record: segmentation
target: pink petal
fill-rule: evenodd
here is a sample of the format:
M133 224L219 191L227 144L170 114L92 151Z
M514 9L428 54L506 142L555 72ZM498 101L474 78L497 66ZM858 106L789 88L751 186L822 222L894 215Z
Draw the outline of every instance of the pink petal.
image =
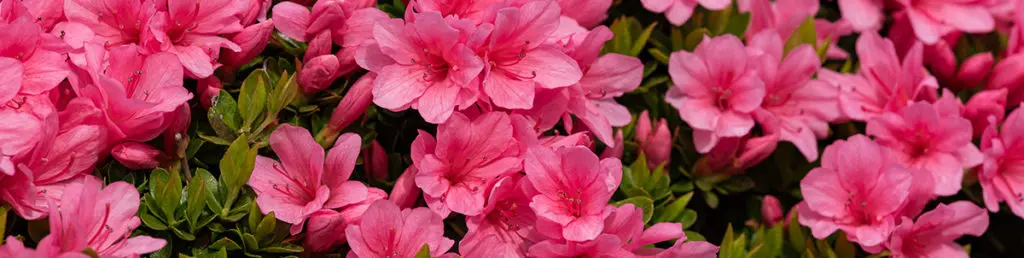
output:
M586 241L595 239L601 232L604 227L603 218L598 216L586 216L577 218L566 225L565 226L562 232L563 237L567 240L572 241Z
M491 72L483 81L483 90L496 106L511 109L530 109L533 105L535 94L535 87L536 83L532 81L514 79L497 72Z
M879 27L882 20L882 4L875 0L839 0L839 6L844 20L849 21L852 26L858 31L867 31Z
M388 65L382 69L375 80L372 94L374 98L374 103L384 108L394 111L399 111L408 107L413 101L421 96L426 90L428 85L421 81L422 73L419 68L412 66L396 65Z
M332 187L332 192L336 185L347 181L351 175L359 154L362 139L357 134L351 133L345 133L336 140L334 146L328 151L324 172L324 184Z
M309 39L306 34L306 30L309 25L310 19L310 12L307 7L291 2L281 2L273 7L272 15L275 22L274 27L283 34L298 41L303 42L308 41Z
M456 86L451 84L449 80L434 83L422 93L418 101L418 110L426 122L438 124L444 123L451 115L454 111L458 94L460 89Z
M322 147L313 140L313 138L306 129L287 124L279 126L271 135L270 140L270 145L280 159L286 173L308 186L315 186L320 185L323 176L324 166L324 151Z
M0 57L0 103L6 103L16 95L22 89L23 67L20 61L10 58Z

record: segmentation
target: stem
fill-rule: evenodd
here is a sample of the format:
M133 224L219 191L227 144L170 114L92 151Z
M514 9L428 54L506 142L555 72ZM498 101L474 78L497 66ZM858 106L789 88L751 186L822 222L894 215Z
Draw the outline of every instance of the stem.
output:
M186 159L179 159L180 165L181 167L187 182L191 182L192 178L192 173Z

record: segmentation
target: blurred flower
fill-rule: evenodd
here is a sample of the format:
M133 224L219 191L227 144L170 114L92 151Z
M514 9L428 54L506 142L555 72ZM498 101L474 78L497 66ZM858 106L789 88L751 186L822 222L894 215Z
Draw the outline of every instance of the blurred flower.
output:
M671 24L678 26L682 25L687 22L693 13L698 3L703 7L710 10L720 10L728 7L731 1L729 0L641 0L645 9L655 13L665 13L665 15Z
M963 111L963 117L971 121L972 127L973 137L980 137L984 132L987 127L991 124L998 124L1002 122L1006 115L1007 93L1007 89L998 89L994 90L984 90L974 94L967 102ZM989 118L995 118L995 121L990 121Z
M349 225L345 230L345 234L351 249L349 256L362 257L407 257L415 255L425 245L429 246L430 257L450 257L450 254L444 254L455 244L453 240L444 237L444 225L441 217L427 208L401 209L391 202L384 200L373 202L365 213L360 223Z
M993 30L995 21L992 15L983 1L932 1L896 0L896 4L903 9L898 15L907 15L913 25L914 31L918 39L929 45L939 41L940 37L952 31L961 31L971 33L985 33Z
M1020 169L1024 163L1024 108L1016 108L1006 119L1000 128L996 122L989 125L982 137L981 145L985 155L985 161L978 171L978 177L983 190L985 206L991 211L996 213L999 209L999 203L1005 201L1013 213L1019 217L1024 218L1024 199L1020 193L1024 187L1018 179L1023 175L1024 171Z
M772 30L779 34L779 38L788 39L795 30L808 19L816 15L818 11L820 3L816 0L780 0L773 3L767 0L752 0L751 4L751 22L745 33L747 39L749 39L765 30Z
M613 2L612 0L557 0L559 6L567 7L569 8L562 8L562 15L567 16L577 21L582 27L591 28L597 26L607 18L607 13Z
M420 195L420 189L415 184L415 179L417 172L415 166L410 166L399 176L394 185L388 198L388 200L394 203L403 209L411 208L415 207Z
M774 225L783 221L785 215L783 209L779 200L775 197L771 195L765 195L762 200L761 209L761 214L762 220L766 225L770 227Z

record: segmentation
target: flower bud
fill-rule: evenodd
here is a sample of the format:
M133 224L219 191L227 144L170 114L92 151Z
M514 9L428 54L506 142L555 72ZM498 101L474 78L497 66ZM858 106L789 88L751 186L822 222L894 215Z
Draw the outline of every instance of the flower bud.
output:
M197 84L197 91L200 96L200 102L201 106L205 109L209 109L212 105L212 99L220 94L220 90L224 87L223 86L219 79L213 76L207 78L199 80Z
M228 39L241 47L241 51L237 52L227 51L223 52L220 62L231 69L239 67L249 62L263 51L269 41L271 34L274 30L273 24L273 20L267 20L267 21L248 26L238 33L233 35Z
M415 184L415 178L417 171L414 166L409 166L396 181L388 200L394 203L402 209L415 207L420 195L420 189Z
M167 159L166 155L161 151L147 144L134 142L125 142L114 147L111 152L112 156L127 168L132 169L152 169L160 166L161 162L166 161Z
M614 139L615 143L615 147L607 147L601 154L601 159L608 158L616 158L621 159L624 152L624 145L623 134L621 130L617 131Z
M993 90L984 90L973 95L966 104L963 111L963 117L971 121L974 137L980 137L985 129L989 125L990 121L988 120L990 116L994 118L996 124L1001 123L1005 117L1005 113L1008 93L1007 89L995 89Z
M770 227L775 225L783 220L784 212L782 208L779 200L775 197L771 195L765 195L762 200L761 213L763 223Z
M302 91L305 94L310 94L318 92L328 88L333 81L337 78L336 73L338 70L340 65L337 59L334 55L323 55L312 58L308 61L298 73L298 81Z
M364 164L364 170L368 178L372 178L379 181L383 181L388 179L389 166L387 154L379 142L374 139L368 148L362 152Z

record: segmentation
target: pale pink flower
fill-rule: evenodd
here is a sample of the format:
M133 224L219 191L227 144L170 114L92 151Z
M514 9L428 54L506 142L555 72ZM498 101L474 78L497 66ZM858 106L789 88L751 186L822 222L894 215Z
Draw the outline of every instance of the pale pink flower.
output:
M148 52L169 52L175 54L189 77L202 79L212 75L214 70L221 65L215 59L220 56L220 48L226 48L233 52L242 52L241 46L219 35L237 33L243 29L240 19L248 6L245 1L225 0L206 0L197 2L190 0L166 0L166 12L159 12L151 18L140 43ZM164 9L161 2L157 9Z
M860 121L867 121L886 112L894 112L928 96L929 91L934 92L938 87L936 79L929 74L922 65L923 45L916 43L909 51L901 63L891 40L881 38L877 33L871 32L862 34L857 42L857 52L861 61L859 74L853 75L844 75L828 70L819 70L819 79L840 87L839 104L844 116L850 119Z
M280 163L270 158L257 156L255 167L248 183L257 194L256 202L264 214L274 212L277 219L292 224L291 233L296 234L302 230L304 221L314 213L322 209L339 209L354 205L367 199L369 190L363 183L348 179L353 171L360 147L360 136L351 133L340 136L332 149L327 153L325 162L324 149L315 142L309 132L303 128L285 124L277 128L270 136L270 145L281 161Z
M896 4L903 10L899 15L907 15L913 27L917 38L926 44L932 44L940 40L941 36L954 31L961 31L969 33L984 33L992 31L996 25L991 12L983 1L931 0L927 1L909 0L896 0Z
M881 27L884 17L883 10L884 4L882 0L837 0L842 15L842 19L850 22L854 30L861 32L876 31Z
M679 26L687 22L693 13L698 3L703 7L710 10L720 10L728 7L731 1L727 0L641 0L644 7L648 10L655 13L664 13L669 22L675 26Z
M442 217L447 217L449 210L469 216L481 214L485 206L487 187L495 178L521 170L522 161L519 148L513 136L513 129L509 116L500 112L491 112L482 115L473 120L460 113L456 113L446 122L438 127L436 140L427 133L422 131L413 143L411 156L414 164L418 171L415 179L416 185L422 189L428 205Z
M64 44L60 40L44 32L37 24L25 22L18 22L11 24L0 24L0 38L6 39L0 42L0 103L6 103L19 94L28 95L35 95L42 94L51 90L64 80L69 73L69 67L65 61L66 57L57 46Z
M750 40L748 48L753 52L760 52L756 55L758 74L766 87L766 95L761 106L779 121L779 139L793 143L809 162L818 158L817 140L827 138L829 130L828 122L837 120L840 116L838 100L839 88L811 78L821 66L820 59L811 45L802 45L792 50L784 56L782 39L770 29L756 35Z
M745 33L748 39L766 30L774 30L783 39L788 39L795 30L810 17L812 17L818 12L820 1L812 0L780 0L773 3L767 0L752 0L751 4L751 22Z
M985 210L968 201L958 201L948 205L940 204L934 209L923 214L915 220L904 216L901 223L894 230L886 245L894 258L958 257L969 257L964 248L954 241L964 235L979 236L985 232L989 224L989 217Z
M529 246L544 239L534 228L536 223L536 216L529 206L532 197L535 193L529 184L529 180L521 174L517 173L499 179L488 192L487 206L480 215L467 217L466 222L469 231L460 243L459 247L463 255L469 257L482 257L490 253L502 253L509 257L525 257Z
M637 119L634 138L637 143L639 151L644 153L645 157L650 168L654 168L664 164L666 167L671 158L672 142L672 136L667 125L667 121L663 118L659 119L657 125L653 125L647 110L644 110Z
M866 248L875 249L886 241L895 226L896 215L906 203L912 180L912 173L886 156L881 146L862 135L856 135L846 140L840 140L825 148L821 161L821 167L813 169L801 182L801 188L805 201L798 205L799 222L810 228L815 238L823 239L837 230L845 231L848 239Z
M559 6L571 7L562 9L562 15L567 16L577 21L582 27L591 28L597 26L607 18L608 11L612 4L613 0L557 0Z
M610 158L601 160L587 148L579 147L563 147L553 150L539 146L530 148L526 155L524 164L527 177L539 194L533 197L530 206L539 217L537 230L554 239L563 238L569 241L586 241L596 239L603 229L603 221L613 211L607 203L621 181L621 164L618 159Z
M694 134L695 141L703 141L711 143L697 150L706 154L720 137L740 137L748 134L755 124L751 113L760 107L765 96L765 85L757 75L754 61L748 61L748 55L742 42L732 34L711 38L705 38L693 53L682 51L673 53L670 58L669 71L675 86L669 89L665 100L677 109L682 119L697 131L706 131L706 134Z
M981 163L983 158L979 149L970 142L972 138L970 121L960 116L957 104L951 98L950 101L940 101L934 104L919 102L909 106L896 113L887 113L876 117L868 122L866 133L875 137L876 142L888 150L892 159L909 168L916 168L925 173L930 173L935 181L934 194L946 196L954 194L960 190L964 169L968 169Z
M51 205L49 219L50 234L44 238L52 238L52 245L62 252L79 253L89 248L101 257L139 257L140 255L157 251L166 244L166 240L145 236L126 237L142 223L136 215L140 201L140 195L133 185L123 182L116 182L103 187L100 179L92 176L86 176L67 185L65 192L58 205Z
M370 205L364 214L360 223L350 225L344 230L351 250L348 257L376 258L393 257L414 257L419 250L426 244L429 248L431 257L448 257L453 255L444 254L454 245L454 241L444 237L444 225L441 217L427 208L401 209L389 201L379 200Z
M323 252L346 242L345 228L349 225L353 224L357 224L362 220L362 216L373 202L387 198L387 194L383 190L376 188L368 188L367 197L366 199L356 204L350 205L339 211L326 209L320 210L310 215L306 235L303 242L303 246L314 252Z
M493 31L479 53L483 56L487 66L482 75L482 88L490 102L499 107L509 109L529 109L533 107L537 89L552 89L566 87L580 82L583 73L578 63L554 45L546 41L558 29L560 8L554 1L533 1L525 4L521 7L509 7L498 9L494 19Z
M1013 213L1019 217L1024 218L1024 183L1020 179L1024 173L1024 132L1024 108L1018 108L1010 114L997 132L998 124L990 124L983 135L981 145L985 155L984 164L978 169L978 177L983 191L985 204L990 211L995 212L999 211L999 203L1005 201Z
M410 107L416 108L427 122L439 124L445 122L456 109L466 109L477 101L478 93L477 84L474 80L485 65L477 55L463 43L459 43L460 31L454 28L437 13L416 14L417 21L410 23L397 19L380 22L374 26L373 33L376 43L364 46L357 55L356 61L363 67L378 74L372 92L374 103L381 107L394 111L404 110Z

